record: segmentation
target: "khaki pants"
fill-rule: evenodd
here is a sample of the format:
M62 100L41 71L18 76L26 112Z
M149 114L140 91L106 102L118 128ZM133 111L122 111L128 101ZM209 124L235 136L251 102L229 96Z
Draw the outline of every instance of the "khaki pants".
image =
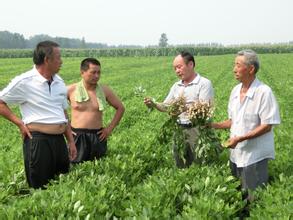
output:
M199 135L199 133L198 128L194 127L190 128L183 128L184 142L184 159L181 157L175 139L176 137L174 133L173 140L173 154L176 164L177 167L180 168L185 168L190 166L195 159L194 155L195 149L196 148L195 144Z

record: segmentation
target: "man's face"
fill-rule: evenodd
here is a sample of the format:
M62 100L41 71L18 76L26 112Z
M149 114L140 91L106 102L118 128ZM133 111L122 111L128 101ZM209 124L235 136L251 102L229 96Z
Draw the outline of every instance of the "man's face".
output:
M91 64L90 62L89 67L87 71L81 71L81 75L84 81L88 84L92 85L96 85L100 78L101 72L101 67L97 65L93 64Z
M179 78L184 81L187 80L187 81L192 77L193 73L193 63L191 62L190 61L187 65L184 61L184 60L181 55L179 55L174 59L173 64L173 66L174 70Z
M58 47L54 47L53 50L51 57L48 58L48 66L50 70L51 73L58 73L62 65L62 62L60 48Z
M241 82L243 82L243 80L248 79L253 73L254 69L252 65L247 65L245 62L245 57L243 56L237 56L235 59L234 67L233 71L234 73L235 79Z

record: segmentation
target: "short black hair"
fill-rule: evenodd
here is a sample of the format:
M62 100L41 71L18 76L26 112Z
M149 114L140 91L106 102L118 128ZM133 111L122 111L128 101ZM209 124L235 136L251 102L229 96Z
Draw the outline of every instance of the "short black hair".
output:
M87 71L89 68L89 64L98 65L96 66L101 66L100 62L95 58L84 58L86 59L82 60L80 67L80 70L83 71Z
M190 62L194 63L193 64L193 67L195 67L195 61L194 57L190 52L186 51L182 51L178 54L183 58L186 65Z
M57 42L49 41L42 41L37 44L35 49L33 53L33 60L34 64L39 65L43 64L45 60L45 57L51 57L54 48L59 47L59 44L55 43Z

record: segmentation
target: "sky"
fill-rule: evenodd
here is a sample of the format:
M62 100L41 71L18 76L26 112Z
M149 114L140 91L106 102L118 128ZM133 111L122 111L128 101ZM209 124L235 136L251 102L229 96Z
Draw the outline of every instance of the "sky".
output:
M144 46L157 45L161 34L166 32L169 44L194 44L214 42L226 45L235 44L258 43L272 43L293 41L293 0L192 0L102 0L5 0L0 3L0 32L5 30L15 33L23 34L25 38L40 34L46 34L54 37L85 38L86 42L94 42L105 43L109 45L139 45Z

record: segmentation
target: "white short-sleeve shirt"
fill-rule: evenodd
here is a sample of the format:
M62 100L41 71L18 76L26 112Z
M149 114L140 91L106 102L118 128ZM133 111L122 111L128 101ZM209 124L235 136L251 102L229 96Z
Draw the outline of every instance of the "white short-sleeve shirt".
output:
M64 111L68 106L67 99L67 89L61 77L55 74L52 81L50 87L47 80L39 73L35 67L33 69L18 76L13 79L6 88L3 89L0 93L0 100L1 100L8 104L19 104L22 117L24 124L34 123L55 124L67 123L67 120L65 116Z
M180 96L184 96L186 99L187 104L190 104L196 101L212 101L214 97L214 92L213 87L211 81L197 73L197 74L193 81L186 85L181 80L173 84L167 97L165 98L164 103L167 104L171 102L171 101L180 97ZM184 124L188 124L191 122L190 121L185 113L182 113L179 117L179 123Z
M242 87L242 83L238 84L232 91L230 97L228 108L229 117L232 121L230 132L230 137L241 136L246 134L258 126L262 124L276 125L280 123L279 107L271 89L256 78L252 83L242 103L240 103L240 91ZM230 150L230 160L238 166L236 167L245 167L267 158L275 159L274 142L273 129L270 131L258 137L240 142L235 148Z

